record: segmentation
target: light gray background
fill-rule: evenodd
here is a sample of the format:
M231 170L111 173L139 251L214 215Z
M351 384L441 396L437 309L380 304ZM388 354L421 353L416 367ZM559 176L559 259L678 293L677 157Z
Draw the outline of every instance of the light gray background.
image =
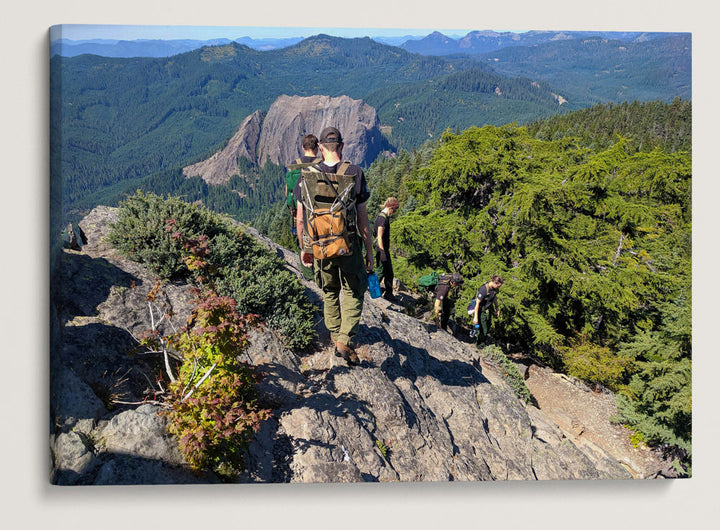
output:
M717 281L714 272L717 261L717 165L710 160L717 157L718 104L716 75L718 43L716 8L702 0L610 0L588 3L566 0L504 2L403 0L365 0L361 2L316 2L308 11L300 1L272 0L257 3L238 0L126 0L111 3L94 0L42 0L5 5L2 31L1 134L3 183L7 187L2 210L3 243L0 281L4 291L0 304L2 370L0 377L1 462L0 517L10 529L31 527L124 529L132 527L203 528L400 528L584 528L704 528L718 516L717 401L718 346L715 342ZM693 33L694 181L694 477L689 480L662 481L348 485L271 485L180 487L51 487L48 483L48 272L48 27L61 23L372 27L421 27L514 30L544 29L689 31Z

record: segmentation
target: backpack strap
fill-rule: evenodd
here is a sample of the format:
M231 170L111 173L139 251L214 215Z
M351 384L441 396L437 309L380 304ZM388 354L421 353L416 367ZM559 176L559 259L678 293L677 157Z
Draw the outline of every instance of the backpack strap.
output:
M301 158L297 158L294 163L288 165L287 168L290 170L303 169L314 165L322 162L322 158L318 157L313 160L314 161L308 162L303 162Z
M351 164L351 162L347 161L343 161L335 172L335 174L340 175L344 175Z

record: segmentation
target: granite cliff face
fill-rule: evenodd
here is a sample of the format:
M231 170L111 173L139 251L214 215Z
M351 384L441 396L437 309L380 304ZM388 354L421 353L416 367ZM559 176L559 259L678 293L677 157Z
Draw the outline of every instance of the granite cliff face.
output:
M367 296L358 339L359 366L350 366L332 353L327 332L320 321L317 326L319 339L314 352L302 354L287 350L269 329L257 328L242 358L256 366L264 376L259 387L274 416L264 423L247 452L244 482L350 482L599 479L651 478L663 475L662 462L648 449L633 448L623 427L611 425L612 396L600 394L532 364L524 373L530 390L539 394L535 405L520 401L505 380L502 369L476 348L429 324L399 312L397 306ZM52 330L51 387L51 482L58 484L138 484L218 482L217 476L191 473L177 448L177 440L166 433L159 405L148 401L146 379L154 359L129 353L135 344L133 338L149 327L145 296L154 284L154 278L139 265L122 258L103 239L117 212L99 206L80 223L88 242L79 250L64 249L53 285L56 316ZM189 286L168 284L164 302L182 323L189 313ZM302 281L296 254L270 242L247 229L285 260ZM304 282L307 296L320 306L321 297L315 284ZM566 396L570 404L558 402L553 396Z
M239 175L238 160L243 157L254 163L256 162L256 150L260 134L262 115L261 111L256 111L244 120L225 148L203 161L183 168L183 174L187 177L200 176L209 184L214 185L227 183L233 175Z
M320 96L303 97L282 95L274 102L265 116L258 110L244 120L225 148L204 161L185 167L182 172L186 177L200 176L210 184L225 184L233 175L239 174L238 159L244 157L254 164L263 165L267 160L280 165L287 165L302 155L301 140L307 134L319 135L326 126L335 126L343 134L345 145L342 158L361 166L368 166L381 151L382 139L379 120L374 109L362 101L343 96L338 97Z

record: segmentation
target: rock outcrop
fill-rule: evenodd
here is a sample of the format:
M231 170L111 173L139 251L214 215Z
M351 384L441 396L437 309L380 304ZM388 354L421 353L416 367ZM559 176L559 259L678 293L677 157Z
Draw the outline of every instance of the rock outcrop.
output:
M657 475L658 464L643 453L634 461L633 449L583 433L578 424L591 431L593 423L576 410L568 423L555 407L550 413L519 400L504 379L501 368L482 356L480 350L435 327L397 311L397 306L367 297L357 345L361 366L349 366L328 347L327 331L319 322L317 350L302 355L284 348L277 335L262 327L254 331L243 359L255 365L264 375L260 387L265 401L273 407L273 417L264 423L248 450L242 482L353 482L599 479L644 478ZM123 259L102 240L115 211L98 206L81 224L89 242L79 251L64 249L59 276L54 281L57 316L53 332L51 407L52 482L58 484L137 484L217 482L213 475L191 473L183 461L174 438L166 433L158 404L145 403L146 375L157 358L128 355L135 344L133 337L149 326L145 296L155 281L141 266ZM167 285L165 302L182 323L190 311L188 286ZM295 253L264 240L265 245L285 258L288 268L302 278ZM320 295L313 283L305 283L309 298L320 303Z
M245 158L253 163L257 163L256 150L259 139L262 120L262 115L261 111L256 111L245 119L228 143L222 150L214 154L209 158L201 162L183 168L183 174L187 177L200 176L209 184L214 185L227 183L233 175L239 175L238 159Z
M271 106L263 123L258 146L258 160L261 164L267 159L278 164L287 164L301 154L300 139L307 134L315 134L317 137L326 126L334 126L341 131L345 144L343 158L361 166L367 166L379 154L381 147L380 123L375 110L361 100L354 100L347 96L334 97L320 96L305 97L295 96L280 96Z
M301 139L309 133L318 136L326 126L336 126L343 135L345 143L343 158L361 166L368 166L382 150L382 137L376 110L360 100L354 100L347 96L334 97L322 96L301 97L284 95L277 98L264 117L261 112L257 111L244 120L225 148L204 161L185 167L182 173L187 177L200 176L210 184L225 184L234 174L239 174L238 159L242 157L257 165L263 165L267 160L280 165L287 165L301 155Z

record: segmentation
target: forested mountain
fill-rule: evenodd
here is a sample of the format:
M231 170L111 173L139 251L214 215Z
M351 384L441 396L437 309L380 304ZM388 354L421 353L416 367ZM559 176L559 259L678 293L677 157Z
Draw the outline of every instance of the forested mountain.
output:
M513 122L524 123L531 120L554 115L572 107L563 103L564 99L545 82L539 83L527 78L510 78L493 74L478 68L471 69L426 81L390 86L368 94L365 99L378 113L386 127L388 138L399 148L411 149L436 136L445 129L462 130L473 125L501 125Z
M543 140L555 140L567 137L571 137L581 145L595 149L610 147L621 136L629 139L628 148L646 152L658 148L666 152L685 151L690 153L692 149L692 104L677 98L669 104L658 101L614 104L613 103L601 104L565 115L537 121L527 125L530 135Z
M140 187L150 189L150 181L171 179L178 185L177 169L205 158L221 148L244 118L256 110L266 111L279 94L348 96L358 99L387 86L424 81L468 69L474 64L466 59L446 59L422 57L366 39L343 39L321 35L285 49L260 52L238 44L205 48L166 59L147 58L115 59L87 55L73 58L55 57L51 60L51 172L63 190L64 212L91 207L99 203L114 204L122 194ZM456 110L457 101L437 100L428 106L426 113L443 117ZM428 134L439 134L445 127L464 125L437 119ZM412 140L403 141L402 128L393 135L403 145L412 146ZM176 192L185 193L188 187L203 188L203 183L184 184ZM412 132L413 115L403 117ZM474 113L469 103L466 114Z
M489 53L474 56L484 64L489 65L499 74L514 77L529 77L533 79L541 79L553 86L562 87L569 102L585 107L601 102L643 101L660 100L668 102L674 98L691 99L691 34L678 34L639 42L627 42L596 37L585 39L562 40L529 47L508 47Z
M114 59L87 55L70 58L56 56L51 59L51 166L53 201L63 216L101 204L114 205L125 194L138 189L182 195L191 200L201 200L246 221L276 200L283 168L248 168L258 181L266 174L278 179L264 191L256 187L246 190L238 181L234 190L208 187L205 183L181 177L180 168L204 159L223 147L245 117L256 111L266 111L278 95L347 95L375 106L388 139L394 148L412 149L448 130L460 131L472 126L524 123L581 107L563 83L557 86L537 78L509 78L467 57L425 57L367 39L345 39L320 35L286 48L261 52L236 43L204 48L167 58ZM664 70L653 69L666 56L667 48L630 49L628 58L640 53L646 61L633 63L644 73L632 81L655 87L665 101L677 96L677 89L663 79ZM581 72L587 79L595 75L589 62ZM238 197L249 192L253 202L242 203ZM535 48L526 48L526 53L536 53Z

